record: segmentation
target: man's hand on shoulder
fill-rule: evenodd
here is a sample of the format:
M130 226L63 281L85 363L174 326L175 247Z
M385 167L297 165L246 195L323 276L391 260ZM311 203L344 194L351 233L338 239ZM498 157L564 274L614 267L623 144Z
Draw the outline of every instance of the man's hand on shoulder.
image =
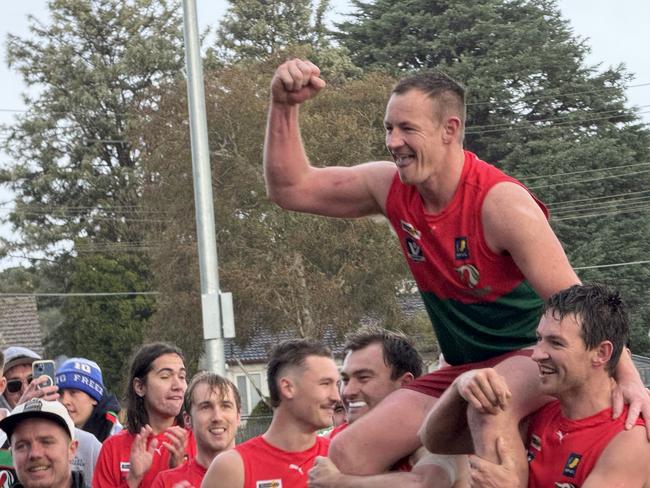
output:
M462 374L454 382L460 396L467 401L469 405L481 412L495 414L505 409L511 393L506 383L504 378L491 368L472 370Z
M271 97L272 103L279 105L295 105L300 104L316 96L325 86L325 81L320 78L320 69L310 61L295 58L285 62L277 68L271 83Z

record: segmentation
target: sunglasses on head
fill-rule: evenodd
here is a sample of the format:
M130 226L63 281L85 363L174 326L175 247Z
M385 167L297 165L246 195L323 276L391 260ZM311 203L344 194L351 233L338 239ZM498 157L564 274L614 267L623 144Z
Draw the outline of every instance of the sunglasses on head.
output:
M29 385L33 379L32 375L25 377L25 380L18 379L14 379L7 381L6 390L10 393L15 393L19 392L24 384Z

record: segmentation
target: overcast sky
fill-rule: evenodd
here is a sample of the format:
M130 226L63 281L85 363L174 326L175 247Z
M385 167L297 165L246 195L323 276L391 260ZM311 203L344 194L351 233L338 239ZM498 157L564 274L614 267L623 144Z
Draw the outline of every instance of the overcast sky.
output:
M601 64L602 69L622 63L636 76L627 92L631 107L648 105L642 117L650 124L650 86L633 86L650 83L650 65L647 52L647 23L650 16L650 3L645 0L559 0L558 4L564 16L570 20L576 35L586 39L592 51L587 61L591 64ZM24 36L28 35L27 15L31 14L42 21L47 19L46 0L3 1L0 22L0 33L2 60L0 64L0 124L11 123L16 113L11 111L24 109L20 96L24 87L18 74L8 69L6 65L6 37L8 33ZM216 25L226 10L228 2L219 0L196 0L200 26ZM333 0L333 14L338 18L350 9L349 2L345 0ZM0 165L4 166L8 164L6 155L0 153ZM0 201L10 199L5 191L0 191ZM0 204L0 212L6 212L7 202ZM0 235L9 231L0 227Z

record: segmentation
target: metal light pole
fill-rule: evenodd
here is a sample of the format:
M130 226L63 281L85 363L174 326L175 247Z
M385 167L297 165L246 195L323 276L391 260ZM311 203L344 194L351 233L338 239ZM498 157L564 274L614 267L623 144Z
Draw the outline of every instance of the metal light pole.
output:
M191 140L194 187L200 274L203 330L208 369L221 375L225 375L224 337L234 337L234 327L232 297L231 293L221 293L219 289L218 266L210 164L204 90L196 7L195 0L183 0L184 33Z

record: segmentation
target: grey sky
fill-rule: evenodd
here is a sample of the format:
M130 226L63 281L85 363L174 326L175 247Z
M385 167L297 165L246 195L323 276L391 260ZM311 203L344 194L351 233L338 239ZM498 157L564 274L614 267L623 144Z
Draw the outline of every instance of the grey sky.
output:
M639 0L619 0L615 2L608 0L558 0L559 8L570 21L576 35L586 39L592 50L587 62L592 65L601 64L601 69L623 63L635 77L632 85L650 83L650 64L647 53L646 26L650 13L650 2ZM7 33L23 36L28 34L27 14L31 14L43 21L47 20L47 0L24 0L20 2L9 1L3 2L3 11L0 20L0 38L2 42L2 62L0 66L0 124L10 124L16 115L11 109L25 109L19 94L25 89L18 74L7 69L5 46ZM200 24L214 26L223 15L229 3L219 0L196 0ZM644 120L650 123L650 85L629 88L627 93L631 106L646 107L641 109ZM349 2L345 0L333 0L333 12L337 17L349 10ZM0 153L0 165L5 166L9 163L5 154ZM0 200L10 200L9 193L0 190ZM7 202L0 204L0 212L6 212ZM0 227L0 234L7 234L9 229ZM0 262L0 269L8 264Z

